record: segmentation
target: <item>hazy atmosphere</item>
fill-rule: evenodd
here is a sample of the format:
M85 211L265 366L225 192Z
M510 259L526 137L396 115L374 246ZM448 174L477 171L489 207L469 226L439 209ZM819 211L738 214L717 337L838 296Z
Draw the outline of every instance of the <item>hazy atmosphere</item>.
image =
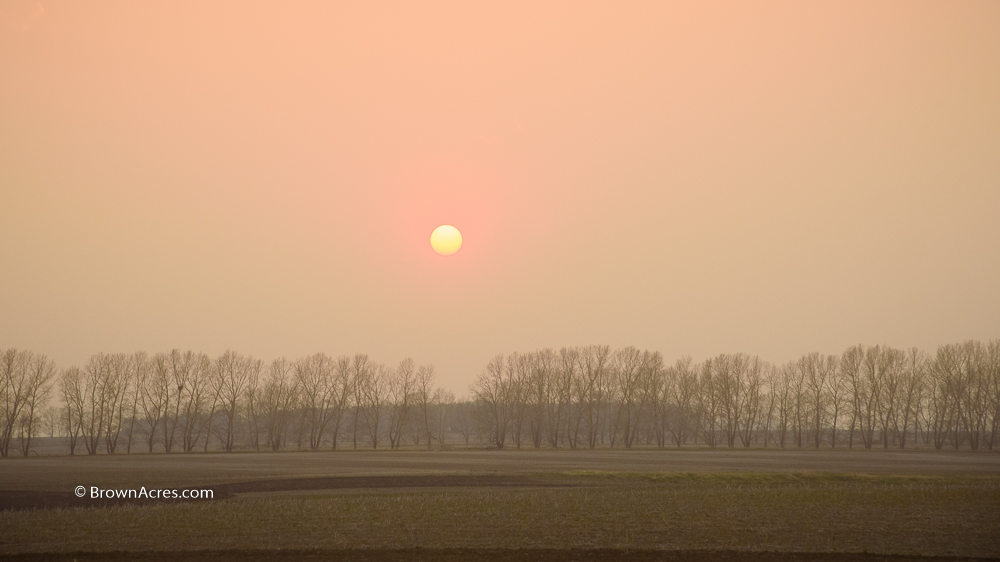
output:
M104 561L187 562L946 562L1000 559L1000 1L797 1L461 2L0 0L0 562Z
M662 351L666 363L688 354L697 361L724 352L748 352L779 363L812 351L837 354L857 342L934 350L940 344L1000 336L1000 6L997 2L506 4L456 3L81 3L5 1L0 10L0 345L48 354L59 367L84 364L92 353L191 349L217 356L229 348L264 359L363 352L391 365L408 356L436 367L438 384L462 394L495 353L597 343ZM431 231L443 223L460 228L465 242L453 256L436 255L428 243Z

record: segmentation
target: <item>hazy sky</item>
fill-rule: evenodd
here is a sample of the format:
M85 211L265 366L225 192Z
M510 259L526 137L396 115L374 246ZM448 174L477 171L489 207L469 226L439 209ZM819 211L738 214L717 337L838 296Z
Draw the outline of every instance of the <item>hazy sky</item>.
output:
M662 350L666 360L744 351L782 362L809 351L836 353L857 342L933 349L940 343L1000 337L1000 2L606 2L602 3L360 2L4 2L0 7L0 344L47 353L61 366L83 363L92 352L192 349L215 355L231 348L263 358L366 352L378 361L434 363L442 385L461 393L494 353L594 343ZM438 256L428 246L431 230L444 222L460 228L466 243L454 257Z

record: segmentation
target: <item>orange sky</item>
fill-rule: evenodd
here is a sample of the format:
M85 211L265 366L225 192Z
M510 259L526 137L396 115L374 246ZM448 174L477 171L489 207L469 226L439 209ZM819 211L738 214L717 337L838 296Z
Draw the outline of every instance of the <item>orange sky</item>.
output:
M810 351L836 353L858 342L934 348L943 342L1000 338L1000 2L805 2L486 3L7 2L0 7L0 344L45 352L67 367L98 351L196 349L215 355L230 347L262 358L364 352L391 364L406 356L436 365L442 384L461 393L496 352L597 343L660 349L668 360L744 350L780 362ZM427 244L431 229L446 222L461 228L466 244L454 257L437 256Z

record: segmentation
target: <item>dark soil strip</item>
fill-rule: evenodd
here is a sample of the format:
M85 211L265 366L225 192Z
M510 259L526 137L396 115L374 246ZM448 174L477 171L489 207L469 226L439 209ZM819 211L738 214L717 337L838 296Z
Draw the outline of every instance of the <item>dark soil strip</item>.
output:
M99 553L31 554L0 556L0 561L38 562L45 561L115 561L134 560L146 562L213 562L229 560L247 562L281 562L298 560L352 562L392 562L405 561L428 562L620 562L825 562L944 562L982 560L969 558L903 556L851 553L792 553L717 551L645 551L536 549L514 550L479 549L407 549L401 550L240 551L202 551L147 553L116 552L112 553Z
M397 475L375 476L324 477L314 478L269 480L218 485L213 488L230 494L254 492L299 491L307 490L436 487L553 487L574 486L567 482L555 482L524 475L471 475Z
M405 475L326 477L291 479L279 479L188 487L192 489L212 489L214 500L226 499L241 493L347 489L443 487L556 487L575 486L570 482L553 482L529 476L515 475ZM24 510L81 507L105 507L123 505L149 505L203 500L126 498L120 499L90 499L88 489L86 497L79 498L72 492L0 491L0 510Z

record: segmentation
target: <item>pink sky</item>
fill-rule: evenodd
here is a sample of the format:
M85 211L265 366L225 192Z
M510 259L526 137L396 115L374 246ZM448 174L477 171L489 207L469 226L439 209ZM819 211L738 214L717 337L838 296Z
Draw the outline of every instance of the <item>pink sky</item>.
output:
M494 353L596 343L661 350L668 361L744 350L780 362L810 351L837 353L855 342L933 349L941 343L1000 337L1000 10L998 2L845 2L443 3L49 2L4 2L0 12L0 344L49 354L62 366L82 363L94 351L194 349L216 355L229 347L261 358L365 352L388 364L406 357L436 365L441 384L461 394ZM427 242L433 228L446 222L461 228L466 244L454 257L437 256Z

